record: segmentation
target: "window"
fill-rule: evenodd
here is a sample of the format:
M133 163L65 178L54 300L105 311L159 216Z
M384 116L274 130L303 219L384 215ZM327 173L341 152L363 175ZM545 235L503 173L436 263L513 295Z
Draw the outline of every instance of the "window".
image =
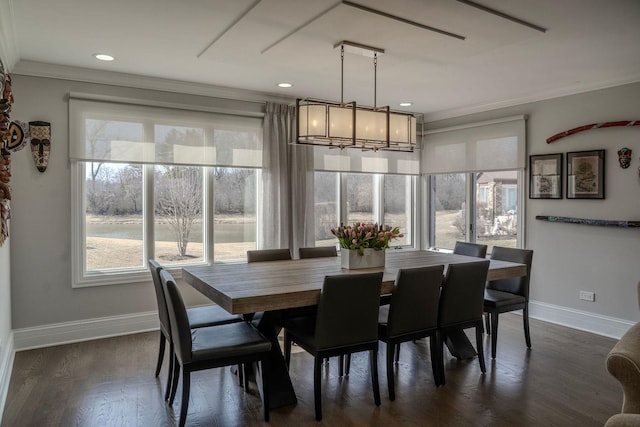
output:
M430 228L429 245L440 248L453 249L456 239L487 244L489 252L496 245L514 247L524 245L520 240L522 227L517 216L522 213L523 201L523 177L526 160L525 149L526 143L525 132L526 116L513 116L479 123L425 131L426 141L423 153L423 172L429 176L430 190L429 207Z
M256 219L262 150L262 120L258 118L97 101L72 94L70 100L70 153L72 169L73 286L132 282L146 279L148 275L147 260L153 257L164 265L177 267L191 264L243 260L247 249L255 249L258 223Z
M465 210L466 200L466 174L441 174L433 176L432 185L432 216L431 220L432 226L432 241L430 246L438 248L443 248L452 249L457 241L466 241L466 214Z
M316 246L337 245L337 239L330 233L330 229L335 227L341 223L351 224L357 222L371 222L399 227L404 237L392 242L392 246L415 246L417 232L415 221L415 187L416 177L408 175L388 175L361 173L348 173L315 171L315 215L316 221L315 236Z

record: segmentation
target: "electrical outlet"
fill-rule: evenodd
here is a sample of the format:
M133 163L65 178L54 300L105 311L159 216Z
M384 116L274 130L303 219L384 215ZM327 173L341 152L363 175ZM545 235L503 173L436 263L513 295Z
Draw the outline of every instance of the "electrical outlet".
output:
M593 302L595 301L595 294L594 292L586 291L579 291L579 299L582 300Z

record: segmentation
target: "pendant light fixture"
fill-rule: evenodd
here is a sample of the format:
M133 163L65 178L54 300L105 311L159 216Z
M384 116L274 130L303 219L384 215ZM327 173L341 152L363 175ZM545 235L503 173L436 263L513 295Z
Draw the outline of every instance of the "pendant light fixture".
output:
M388 107L377 107L377 56L384 53L382 49L346 41L342 41L333 47L340 47L341 57L341 100L337 102L314 99L296 99L297 124L297 144L326 146L340 148L358 148L362 150L371 150L412 151L419 147L417 136L417 125L422 123L423 117L412 113L393 111ZM344 103L344 58L345 48L373 57L374 73L374 107L357 105L355 101Z

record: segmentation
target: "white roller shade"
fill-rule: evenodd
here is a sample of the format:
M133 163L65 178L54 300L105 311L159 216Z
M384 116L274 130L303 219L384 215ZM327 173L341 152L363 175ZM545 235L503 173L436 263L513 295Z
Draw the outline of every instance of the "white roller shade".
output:
M316 171L359 172L368 173L387 174L420 175L420 149L414 152L362 151L355 149L347 149L341 150L337 148L320 147L316 146L314 149L314 167Z
M106 162L196 165L203 166L262 167L262 118L252 117L137 104L112 102L76 97L72 95L69 100L70 136L70 156L71 160Z
M524 169L526 164L526 117L518 116L503 119L461 126L425 131L422 164L422 172L426 174L451 173L459 173L490 170L494 171L503 170Z

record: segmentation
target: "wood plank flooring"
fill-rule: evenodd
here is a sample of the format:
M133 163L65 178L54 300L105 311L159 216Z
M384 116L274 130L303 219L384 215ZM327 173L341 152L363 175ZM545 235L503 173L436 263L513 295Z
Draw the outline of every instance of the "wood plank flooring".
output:
M358 426L602 426L609 417L620 410L622 402L621 388L605 369L605 359L615 340L535 320L531 320L532 350L526 350L520 316L505 313L500 318L497 360L493 361L487 355L487 374L481 375L477 360L458 361L446 354L446 386L437 388L433 385L427 340L403 344L400 362L396 368L396 402L388 401L385 364L385 346L381 342L379 366L382 403L380 407L374 406L366 353L353 356L350 376L338 378L337 359L332 359L323 376L323 422L315 422L313 401L312 358L303 351L292 355L291 376L299 401L297 405L271 411L271 423L263 423L261 402L254 383L247 392L238 386L236 378L227 367L193 374L191 398L187 422L191 426L315 426L319 425ZM180 391L172 408L162 400L166 378L166 362L158 379L154 377L158 340L157 333L145 333L20 352L16 356L1 427L39 426L176 426L179 411ZM485 353L490 353L490 339L485 335Z

